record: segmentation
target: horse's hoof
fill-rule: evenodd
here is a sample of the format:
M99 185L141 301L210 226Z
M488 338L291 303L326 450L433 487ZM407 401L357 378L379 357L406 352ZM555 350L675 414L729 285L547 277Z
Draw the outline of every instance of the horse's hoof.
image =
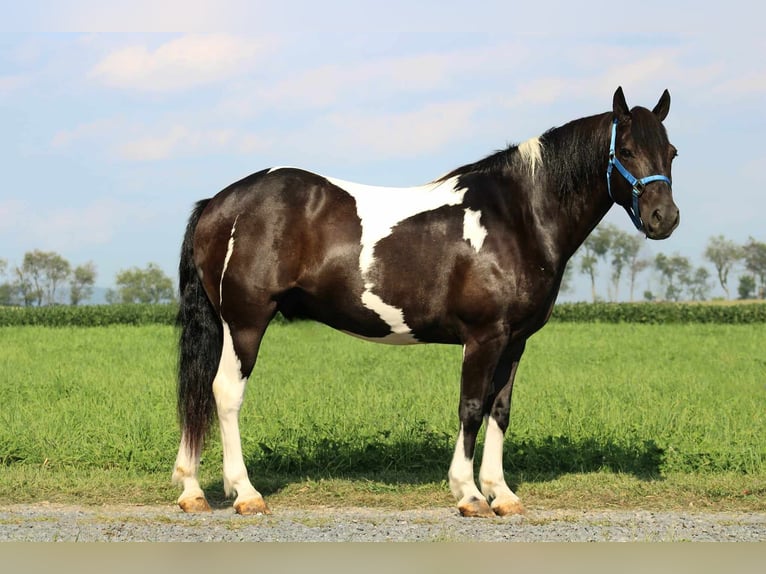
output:
M459 505L458 509L463 517L477 517L486 518L495 517L495 513L485 499L472 498L466 503Z
M512 499L504 502L500 502L494 501L491 507L494 513L498 516L505 516L526 514L526 510L520 500L516 499Z
M266 504L262 497L256 497L243 501L238 501L234 503L234 508L237 514L244 515L270 515L271 511Z
M192 513L211 512L211 508L203 494L203 496L197 496L178 500L178 504L183 511L187 513Z

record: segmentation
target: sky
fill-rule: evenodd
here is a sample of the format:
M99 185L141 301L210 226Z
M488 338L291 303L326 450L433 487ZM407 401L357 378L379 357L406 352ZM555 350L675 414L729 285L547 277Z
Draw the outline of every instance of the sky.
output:
M33 1L5 6L0 38L0 182L0 257L14 267L33 249L59 252L75 266L91 261L97 266L97 286L112 287L118 270L158 263L174 280L182 235L192 204L258 169L287 164L346 180L389 186L415 185L573 119L610 110L614 90L622 85L629 105L653 107L666 87L673 97L666 128L679 153L673 167L674 195L681 212L681 225L669 240L646 243L647 254L681 252L699 266L709 237L720 234L741 244L751 236L766 242L766 191L763 183L766 125L766 38L761 28L766 8L754 2L699 3L646 0L634 3L580 2L419 2L391 0L384 2L134 2L130 4L76 1L59 3ZM626 231L634 230L623 209L615 206L605 219ZM568 299L589 299L591 290L581 275ZM606 297L605 268L598 287ZM82 29L113 30L109 32L75 32ZM60 31L17 32L29 28Z

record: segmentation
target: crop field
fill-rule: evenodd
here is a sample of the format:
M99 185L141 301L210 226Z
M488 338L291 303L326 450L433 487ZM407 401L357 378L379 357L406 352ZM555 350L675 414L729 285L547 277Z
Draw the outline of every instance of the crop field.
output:
M766 510L766 324L734 325L698 324L650 325L552 322L529 341L516 381L504 462L508 480L529 508L707 508L719 510ZM273 506L326 505L412 507L453 504L445 479L458 427L460 347L433 345L394 347L364 342L313 323L272 324L250 382L241 415L243 449L253 482ZM102 327L1 327L0 334L0 491L3 503L42 501L99 503L173 503L181 490L169 483L179 439L175 410L175 328L165 325L115 326ZM202 455L201 481L214 504L223 504L220 439L215 428Z

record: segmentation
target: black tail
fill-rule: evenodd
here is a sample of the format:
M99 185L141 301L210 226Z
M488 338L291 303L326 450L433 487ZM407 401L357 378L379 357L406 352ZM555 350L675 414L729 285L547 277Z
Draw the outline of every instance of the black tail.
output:
M189 219L182 246L179 268L179 279L180 303L176 322L180 329L178 376L178 413L182 431L192 452L201 447L215 412L215 402L212 389L212 384L222 354L222 325L203 288L197 272L193 257L193 240L195 228L204 209L210 200L202 200L197 203Z

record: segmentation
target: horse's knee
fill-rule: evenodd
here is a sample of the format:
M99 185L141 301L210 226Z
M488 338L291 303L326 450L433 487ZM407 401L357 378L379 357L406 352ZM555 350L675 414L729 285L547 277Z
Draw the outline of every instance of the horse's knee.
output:
M462 398L460 402L459 411L459 417L461 422L466 430L477 430L481 425L484 416L483 407L483 403L480 399L472 398Z

